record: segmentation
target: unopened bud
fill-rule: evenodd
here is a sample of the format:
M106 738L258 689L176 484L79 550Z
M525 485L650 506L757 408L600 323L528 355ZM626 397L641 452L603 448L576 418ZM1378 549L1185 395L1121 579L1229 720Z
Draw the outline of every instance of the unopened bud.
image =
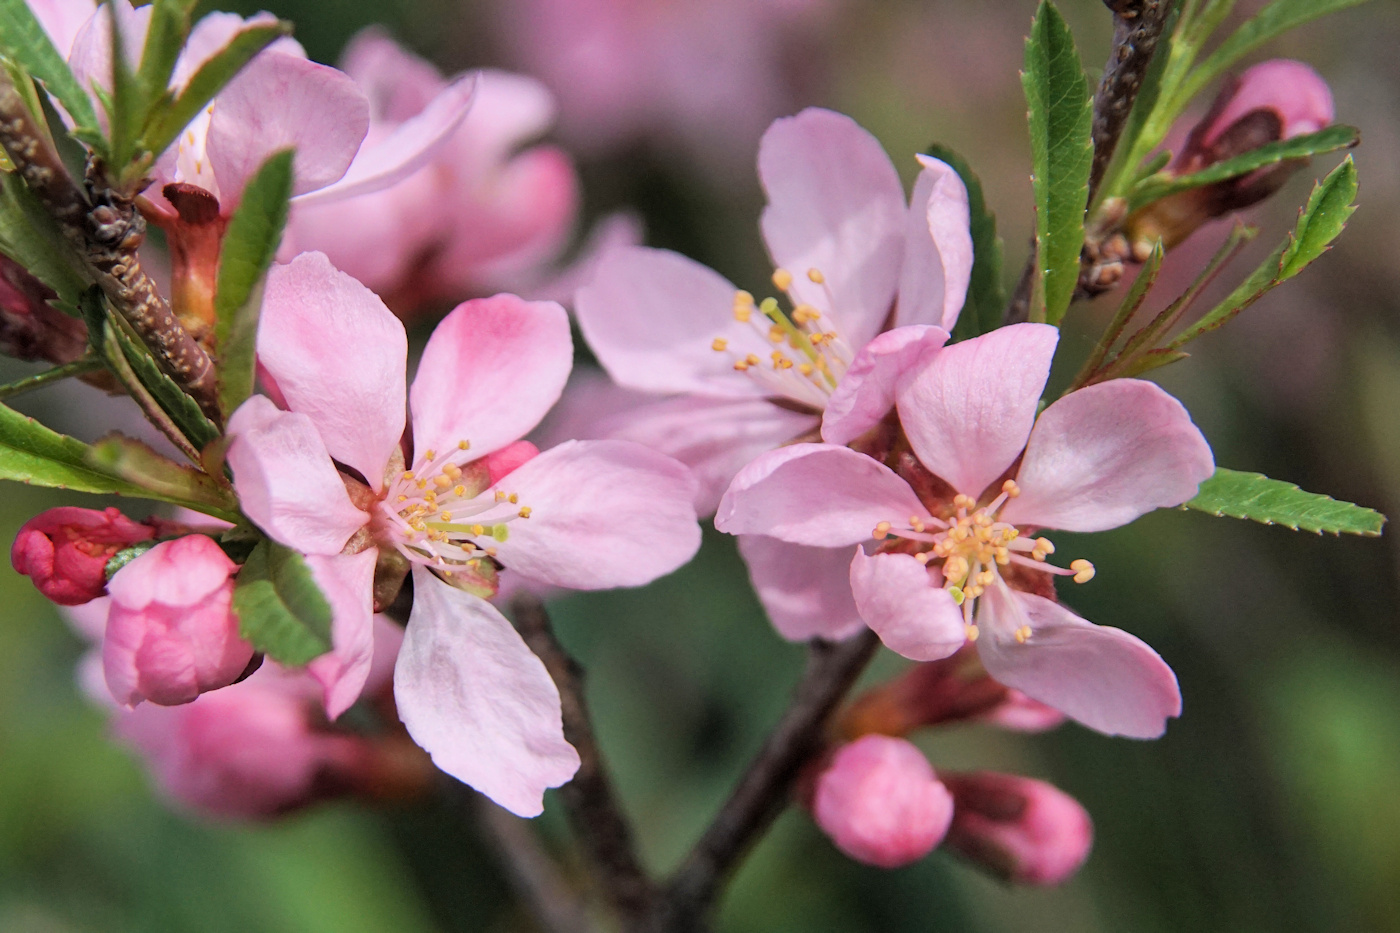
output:
M16 536L11 553L12 564L18 573L29 576L39 591L57 604L68 606L80 605L106 594L108 564L118 552L139 542L151 540L157 534L153 526L132 521L113 507L101 511L75 507L61 507L45 511L25 524Z
M900 867L924 857L943 840L953 816L953 800L921 752L906 740L877 735L868 735L840 748L817 780L812 803L813 816L820 827L842 852L859 862L886 868Z
M943 779L956 804L946 844L957 853L1008 882L1049 887L1064 882L1080 868L1091 850L1093 831L1089 815L1075 799L1048 783L1023 777L990 772L948 774Z

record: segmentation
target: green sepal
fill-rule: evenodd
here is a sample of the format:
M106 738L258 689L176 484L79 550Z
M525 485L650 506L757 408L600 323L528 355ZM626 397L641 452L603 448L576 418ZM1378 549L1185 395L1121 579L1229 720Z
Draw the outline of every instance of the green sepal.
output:
M938 143L927 149L927 154L946 163L956 171L968 191L970 226L973 249L973 264L965 301L952 334L954 340L968 339L989 331L1000 325L1007 298L1002 278L1003 242L997 231L995 215L988 208L980 180L967 161L955 151Z
M1219 516L1239 518L1311 532L1378 536L1387 518L1377 511L1319 494L1306 492L1293 484L1269 478L1261 474L1217 468L1215 474L1201 485L1197 495L1182 507Z
M302 666L331 650L331 606L315 582L308 565L300 554L265 538L252 549L237 578L232 604L239 621L239 634L277 663L290 667Z
M124 567L156 546L160 542L154 539L138 542L120 550L109 559L104 568L104 579L109 582L116 573Z
M25 0L0 0L0 54L16 62L28 73L43 83L48 92L58 100L75 122L75 128L101 140L96 112L88 95L74 76L63 56L56 48Z

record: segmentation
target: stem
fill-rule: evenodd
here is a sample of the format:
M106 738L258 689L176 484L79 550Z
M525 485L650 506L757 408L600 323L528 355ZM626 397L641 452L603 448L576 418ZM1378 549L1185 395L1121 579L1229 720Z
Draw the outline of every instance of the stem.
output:
M90 197L73 179L29 110L22 95L8 76L0 72L0 142L15 167L55 221L65 238L83 257L115 310L129 323L160 365L217 423L218 416L215 367L204 349L183 329L138 258L137 251L144 238L145 224L132 202L89 178Z
M0 386L0 400L7 399L16 395L35 390L66 379L104 368L102 360L95 356L88 355L37 374Z
M643 869L636 854L631 827L619 803L596 742L583 689L583 672L555 637L547 611L538 597L522 592L512 603L516 626L524 641L544 664L560 693L564 735L579 753L581 763L578 772L559 792L595 880L621 919L626 930L645 930L656 894L655 887Z

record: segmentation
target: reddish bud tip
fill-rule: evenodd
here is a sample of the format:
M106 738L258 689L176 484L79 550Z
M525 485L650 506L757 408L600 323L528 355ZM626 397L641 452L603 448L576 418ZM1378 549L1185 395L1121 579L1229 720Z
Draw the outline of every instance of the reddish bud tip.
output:
M1089 815L1075 799L1048 783L1023 777L987 772L945 775L944 781L956 804L946 844L959 854L1005 880L1020 884L1051 886L1067 881L1081 866L1091 850L1093 831Z
M113 507L102 511L74 507L60 507L43 512L25 524L16 536L11 553L12 565L17 572L30 577L39 591L57 604L69 606L80 605L106 594L106 565L117 552L138 542L151 539L155 533L150 526L132 521Z

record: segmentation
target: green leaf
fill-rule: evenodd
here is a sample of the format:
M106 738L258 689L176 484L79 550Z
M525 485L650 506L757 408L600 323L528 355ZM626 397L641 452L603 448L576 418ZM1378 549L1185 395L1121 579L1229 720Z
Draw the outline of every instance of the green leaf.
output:
M265 538L253 549L238 576L233 598L233 609L239 620L240 635L273 660L286 666L300 666L331 650L331 606L317 586L302 555Z
M946 163L954 169L963 181L968 193L974 262L965 302L953 331L954 340L960 340L976 336L998 327L1006 301L1005 287L1002 279L1003 241L997 233L995 216L988 208L980 180L967 161L955 151L939 144L933 144L926 153Z
M112 90L109 98L103 98L109 117L109 145L106 157L112 168L124 168L132 159L135 153L137 136L144 121L148 107L144 92L131 68L125 51L127 38L120 27L122 17L112 16L110 57L112 64Z
M176 99L167 106L155 108L141 139L141 148L154 153L160 153L170 146L183 130L251 59L277 39L290 34L290 26L280 21L274 24L262 23L247 26L236 34L225 47L202 64Z
M140 383L196 449L201 449L220 435L218 429L204 414L197 403L167 375L163 372L145 347L127 333L119 321L109 312L108 329Z
M1217 468L1215 474L1201 485L1197 495L1183 507L1216 515L1248 519L1266 524L1279 524L1296 530L1378 536L1386 519L1384 515L1371 509L1332 499L1324 495L1305 492L1295 485L1257 474Z
M76 314L83 293L90 283L80 257L68 244L54 221L25 182L15 173L0 174L0 252L24 268L56 293L65 311Z
M74 438L57 433L4 405L0 405L0 478L43 486L69 489L82 492L105 494L110 493L151 498L143 489L88 462L89 446Z
M286 149L269 157L248 184L228 227L221 250L215 301L216 321L216 350L219 366L218 400L225 418L253 393L255 374L255 347L261 303L261 283L275 256L288 216L293 183L293 151Z
M30 74L41 81L74 120L77 129L98 133L98 121L91 100L73 75L66 62L24 0L0 0L0 54L17 62Z
M1262 44L1298 26L1327 14L1358 5L1367 0L1275 0L1242 25L1207 58L1193 69L1189 77L1183 84L1179 96L1183 102L1193 97L1214 79L1232 67L1243 57Z
M166 458L141 442L123 436L110 436L99 441L88 451L87 462L106 473L126 480L164 501L175 503L230 521L236 521L238 516L238 502L232 491L209 475Z
M188 36L193 11L197 0L155 0L151 5L150 22L137 75L138 83L148 103L153 104L165 97L179 55Z
M1314 187L1282 257L1278 281L1284 281L1292 277L1324 253L1344 228L1347 220L1356 209L1355 201L1358 185L1353 159L1349 156Z
M1234 178L1282 161L1313 156L1356 146L1360 140L1359 131L1350 126L1336 125L1320 131L1264 145L1234 158L1217 163L1199 172L1177 177L1158 175L1149 177L1137 185L1130 194L1129 211L1134 211L1150 203L1175 193Z
M1218 328L1258 300L1276 285L1279 267L1285 247L1281 245L1255 269L1253 273L1224 299L1169 343L1168 348L1176 349L1204 334Z
M1023 85L1028 105L1036 210L1037 278L1031 305L1031 319L1058 325L1068 307L1078 284L1088 184L1092 161L1091 104L1088 83L1068 26L1050 0L1042 0L1026 45Z

